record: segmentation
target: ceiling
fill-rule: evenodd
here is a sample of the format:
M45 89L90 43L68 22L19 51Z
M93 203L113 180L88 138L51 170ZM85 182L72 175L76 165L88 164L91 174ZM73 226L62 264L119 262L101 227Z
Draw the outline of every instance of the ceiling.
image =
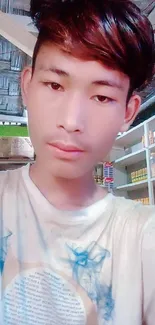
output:
M0 0L0 10L7 13L12 14L13 14L17 21L18 20L23 20L23 22L25 26L31 33L35 33L37 32L32 23L32 22L28 16L29 16L29 6L30 0ZM134 0L134 1L143 11L147 16L148 14L155 31L155 0ZM155 75L154 78L151 84L143 91L141 93L142 99L144 103L147 99L148 99L153 96L155 96Z

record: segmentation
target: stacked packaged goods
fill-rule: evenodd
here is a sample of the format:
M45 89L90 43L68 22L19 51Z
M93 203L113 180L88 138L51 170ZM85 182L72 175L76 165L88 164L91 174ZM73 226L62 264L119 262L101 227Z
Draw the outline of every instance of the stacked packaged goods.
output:
M112 189L114 185L114 173L113 166L111 162L105 162L104 165L104 184L107 189L108 187L108 190Z
M147 179L147 169L146 167L141 169L140 169L131 173L131 182L133 183L142 181Z
M100 185L106 186L105 187L109 190L113 188L114 184L114 177L113 166L111 162L104 162L106 163L101 163L96 166L94 172L94 178L96 182Z
M145 197L147 198L141 198L135 199L135 201L140 202L145 205L149 205L149 197Z

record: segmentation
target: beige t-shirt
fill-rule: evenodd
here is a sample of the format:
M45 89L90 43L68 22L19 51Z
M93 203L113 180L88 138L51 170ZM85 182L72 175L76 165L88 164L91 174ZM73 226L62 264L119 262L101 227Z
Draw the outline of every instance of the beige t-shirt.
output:
M110 193L102 200L87 208L76 212L59 211L48 202L31 180L29 176L29 166L14 171L0 172L0 319L0 325L143 325L155 325L155 207L143 207L142 205L123 198L116 198Z

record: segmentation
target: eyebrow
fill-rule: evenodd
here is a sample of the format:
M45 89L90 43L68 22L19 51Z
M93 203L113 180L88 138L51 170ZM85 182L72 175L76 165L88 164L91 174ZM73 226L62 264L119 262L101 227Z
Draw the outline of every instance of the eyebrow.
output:
M105 79L103 80L97 80L92 82L93 85L100 86L105 86L113 88L117 88L121 90L123 89L123 86L118 82L111 80ZM54 67L46 68L42 67L41 66L39 70L47 72L51 72L56 74L60 76L66 77L70 77L70 74L67 72L61 69Z
M40 69L39 70L47 72L51 72L56 74L60 76L69 77L70 76L69 73L61 69L53 67L48 68L40 67Z
M117 88L121 90L123 89L123 86L119 83L118 82L106 79L104 80L99 80L93 81L93 84L96 85L102 86L106 86L114 88Z

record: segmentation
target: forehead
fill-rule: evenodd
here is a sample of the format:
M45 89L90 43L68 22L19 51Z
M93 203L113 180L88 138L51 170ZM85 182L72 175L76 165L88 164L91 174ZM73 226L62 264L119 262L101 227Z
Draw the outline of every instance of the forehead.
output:
M128 76L117 70L109 68L102 63L98 61L92 60L85 60L79 59L74 57L68 53L61 50L57 47L50 44L47 44L42 46L38 54L36 61L36 71L49 72L51 71L51 67L54 67L60 70L67 72L70 78L77 78L75 79L82 78L84 82L84 80L92 82L95 78L96 80L105 78L110 81L114 81L124 88L129 87L129 80Z

